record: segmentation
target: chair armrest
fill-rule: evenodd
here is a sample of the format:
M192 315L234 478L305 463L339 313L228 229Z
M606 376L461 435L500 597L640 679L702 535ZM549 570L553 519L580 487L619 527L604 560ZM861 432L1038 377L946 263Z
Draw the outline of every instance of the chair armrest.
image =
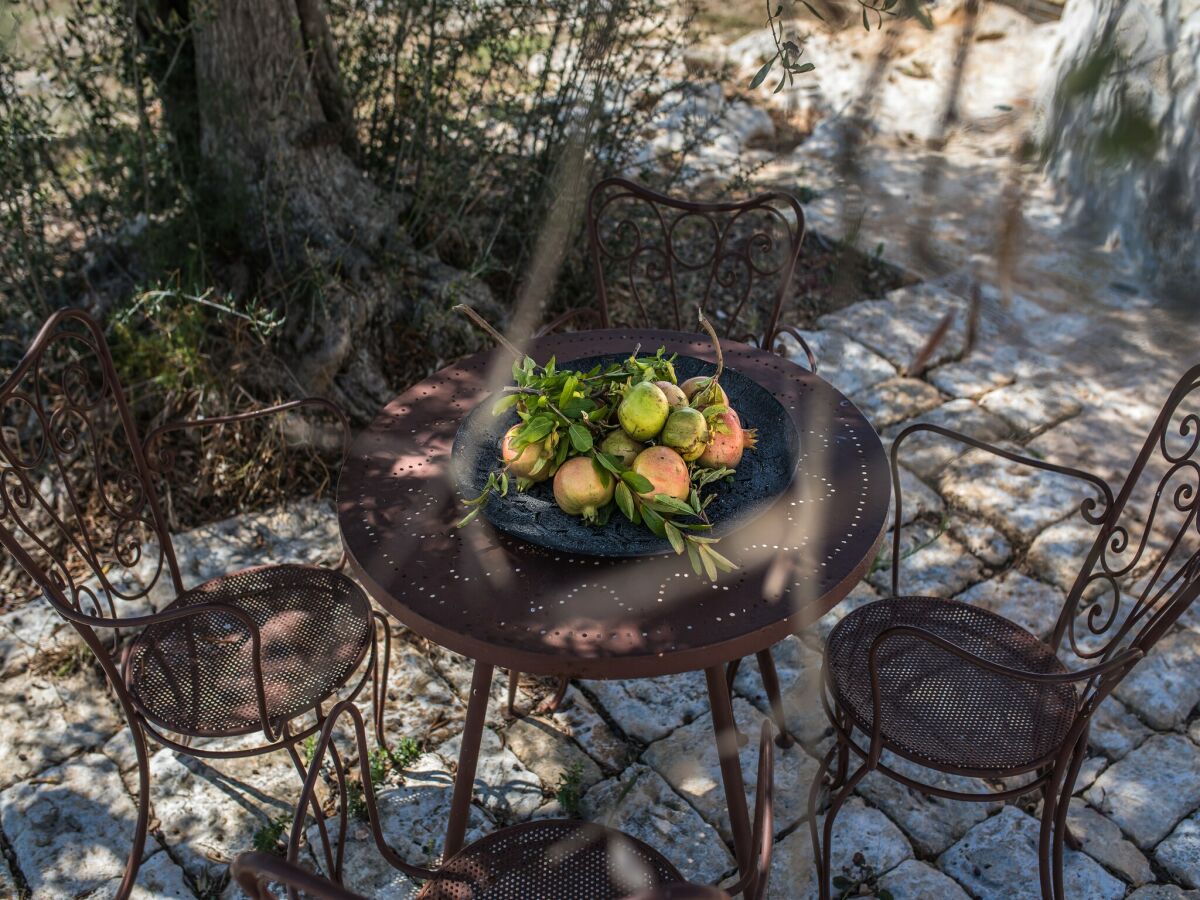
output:
M895 504L893 523L891 592L894 597L899 594L898 585L900 526L902 515L902 494L898 468L900 447L907 437L918 432L930 432L951 440L1020 464L1084 481L1097 489L1101 495L1103 504L1098 510L1096 497L1084 497L1079 510L1086 521L1099 526L1114 506L1114 494L1105 479L1087 471L1025 456L954 430L930 423L917 423L904 428L894 439L890 452L890 465Z
M242 852L229 865L232 878L251 900L275 900L275 896L267 887L267 882L273 882L301 891L306 895L321 900L366 900L362 895L356 894L298 865L271 854L256 852Z
M1055 684L1068 684L1093 679L1134 664L1145 655L1141 648L1130 648L1097 665L1075 671L1058 673L1037 673L1014 668L985 659L930 631L914 625L895 625L885 629L873 640L869 649L868 666L872 703L871 764L878 762L880 747L882 700L878 662L879 653L886 642L899 636L909 636L933 645L973 666L1019 682L1048 685Z
M772 338L773 345L770 349L774 352L779 353L779 346L775 341L778 336L785 333L797 341L804 352L808 362L808 368L814 374L818 374L818 363L816 355L807 341L797 329L791 326L780 326Z
M160 471L170 468L173 463L173 451L167 450L155 451L155 445L161 437L170 432L195 428L216 426L262 418L287 412L302 407L320 407L334 414L342 427L342 464L344 464L350 443L350 427L348 418L341 408L328 399L317 397L308 397L263 408L229 415L167 423L153 430L143 442L143 453L147 461L155 460L154 469Z

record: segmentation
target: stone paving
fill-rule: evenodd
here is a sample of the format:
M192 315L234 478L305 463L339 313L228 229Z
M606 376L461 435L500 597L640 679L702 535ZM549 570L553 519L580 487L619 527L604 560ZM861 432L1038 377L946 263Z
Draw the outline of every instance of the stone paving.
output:
M718 883L733 874L732 854L702 675L632 682L578 682L559 712L507 721L501 713L502 679L494 687L470 831L577 808L560 786L568 777L577 784L582 815L621 827L661 848L690 878ZM36 602L0 616L0 755L0 830L5 859L0 889L43 897L104 897L115 890L133 823L132 752L117 709L66 627ZM986 390L958 389L955 372L973 364L976 351L948 355L919 379L904 376L905 354L880 336L882 328L901 335L925 326L927 317L905 288L893 299L856 304L828 317L806 336L826 362L821 371L880 422L885 441L910 421L941 422L1069 464L1083 457L1108 479L1118 479L1182 360L1109 370L1090 365L1090 353L1061 322L1051 330L1032 300L1021 306L1059 370L993 381ZM1200 617L1193 616L1164 639L1097 716L1070 818L1083 849L1066 853L1070 897L1200 897L1200 818ZM1088 529L1076 515L1081 494L1060 476L1021 470L977 453L913 444L903 478L901 590L957 597L1008 616L1039 635L1048 633L1087 545ZM871 775L836 823L836 859L871 891L887 889L896 898L1035 896L1036 826L1034 802L961 804L924 795ZM140 897L237 896L225 879L225 864L290 812L299 783L283 754L238 761L198 761L162 748L152 755L154 827L138 888ZM387 723L393 741L410 736L422 750L379 789L386 833L411 860L432 861L444 824L470 674L469 663L398 628ZM806 791L829 732L816 700L822 641L839 616L889 590L886 551L881 563L840 607L808 631L775 648L790 729L801 742L778 756L775 897L811 896L811 854L806 823ZM176 545L188 579L199 580L255 561L332 560L338 549L332 510L304 503L219 523L177 537ZM347 882L370 896L402 896L415 886L376 858L364 826L351 836ZM754 733L768 706L751 659L735 682L735 715L742 730ZM994 355L1012 331L994 330L985 316L979 346ZM529 678L519 699L529 709L553 687ZM922 288L952 308L964 302L947 286ZM742 763L751 784L756 760L748 749ZM934 775L934 783L951 786L964 780Z
M953 265L931 277L903 241L888 241L885 257L925 276L922 282L826 315L807 333L825 377L868 413L887 443L912 421L936 422L1052 461L1086 467L1117 485L1175 378L1200 355L1172 340L1177 327L1119 279L1120 264L1069 243L1044 186L1029 189L1025 251L1018 271L1001 280L988 253L994 238L971 214L999 196L1005 173L994 147L1003 139L988 131L948 148L949 182L941 201L960 213L933 236ZM505 685L494 684L469 834L480 835L504 823L572 811L626 830L659 848L692 880L725 882L734 869L702 675L630 682L577 682L559 712L507 721L501 713ZM0 614L0 895L101 899L116 891L133 827L134 758L120 714L71 632L41 602ZM1182 621L1106 702L1095 720L1069 821L1083 848L1065 853L1068 896L1075 898L1200 899L1200 616L1200 609ZM1077 514L1082 495L1070 481L918 437L905 444L901 591L953 597L1000 612L1041 636L1049 632L1092 536ZM835 865L860 883L856 897L887 890L895 900L1036 897L1036 802L958 804L873 776L864 780L835 826ZM225 871L231 857L277 832L300 787L285 754L232 761L199 761L160 748L153 754L153 828L135 897L235 897ZM413 738L420 752L389 776L377 792L386 836L412 862L433 861L444 825L470 675L470 664L397 627L387 717L390 739ZM830 735L816 696L823 641L840 616L890 590L886 557L835 611L775 649L790 730L800 742L778 756L774 897L815 896L805 805L808 783ZM189 584L253 562L334 559L339 545L331 509L299 503L285 510L251 514L178 536L176 546ZM892 238L922 171L913 147L881 139L866 150L874 182L863 185L863 246ZM806 208L811 224L835 234L841 210L830 144L819 131L793 155L763 168L762 179L794 188L799 167L817 195ZM366 827L356 824L347 849L347 885L370 896L408 896L416 885L378 859ZM735 682L735 714L742 730L752 734L768 706L751 659ZM930 333L948 311L955 323L922 372L907 371ZM968 275L981 281L982 313L975 341L967 346ZM519 702L531 709L554 685L527 678ZM1046 40L1003 12L1018 43ZM752 72L759 58L738 41L728 53ZM1003 37L987 44L998 68L1011 64ZM1000 90L980 101L981 116L1013 96ZM963 780L897 767L951 787ZM913 101L908 85L901 85L892 107ZM750 784L756 762L751 747L742 760Z

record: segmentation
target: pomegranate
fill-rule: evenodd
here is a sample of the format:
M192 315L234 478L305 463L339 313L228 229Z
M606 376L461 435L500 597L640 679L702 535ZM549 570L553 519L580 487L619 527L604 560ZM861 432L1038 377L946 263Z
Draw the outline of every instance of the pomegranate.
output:
M621 429L616 429L607 435L599 445L601 452L614 456L624 468L629 468L632 464L634 459L646 446L640 442L636 441Z
M550 463L553 449L549 444L551 439L527 445L518 453L511 444L515 433L521 426L521 422L510 428L504 435L501 446L502 459L509 472L518 478L534 483L543 481L550 477L552 470ZM533 474L533 470L538 461L544 458L548 461L537 473Z
M599 468L590 457L575 457L564 462L555 475L553 485L553 492L557 504L567 514L580 516L587 522L595 521L599 510L612 499L615 488L615 478Z
M643 441L655 437L661 430L670 411L670 406L667 398L662 389L652 382L642 382L631 387L618 407L617 413L621 426L633 439Z
M635 459L632 466L633 471L649 480L653 486L652 490L641 495L644 499L650 499L656 494L662 493L680 500L686 500L690 493L690 479L687 464L675 450L665 446L655 446L642 451Z
M680 386L689 401L694 401L697 394L708 387L712 380L710 376L696 376L686 380ZM710 399L705 403L696 404L698 408L715 403L719 403L723 405L728 405L728 398L723 388L717 383L716 388L717 399Z
M670 413L664 426L660 438L663 444L677 451L685 461L695 460L704 452L710 438L710 430L704 413L696 409L686 406Z
M708 468L736 468L742 459L744 450L754 448L756 444L756 432L752 429L744 429L735 410L729 409L716 417L708 444L698 459L699 465Z
M677 384L669 381L657 381L652 382L662 390L667 399L670 409L674 410L686 406L688 402L688 398Z

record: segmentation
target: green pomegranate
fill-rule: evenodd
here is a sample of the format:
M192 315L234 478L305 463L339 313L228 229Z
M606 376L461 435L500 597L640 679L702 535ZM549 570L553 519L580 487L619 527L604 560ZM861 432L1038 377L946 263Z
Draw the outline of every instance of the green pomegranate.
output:
M649 480L653 486L652 490L641 495L647 500L660 493L682 500L689 498L691 486L687 464L677 452L667 446L653 446L641 452L634 461L632 467L633 471Z
M699 458L699 465L708 468L737 468L746 449L753 449L756 444L756 432L752 429L744 429L736 412L731 408L716 417L708 445Z
M690 402L694 402L697 393L708 387L711 381L711 376L695 376L684 381L680 387ZM723 405L728 405L728 398L723 388L718 383L716 387L717 397L715 401L711 400L705 403L696 405L700 408L713 402L718 402Z
M518 452L513 448L512 443L516 431L523 426L521 422L509 428L503 437L501 449L502 460L511 474L530 483L541 482L550 477L552 470L550 459L553 450L549 439L528 445ZM539 460L545 457L547 461L537 473L532 473Z
M669 406L673 410L686 406L688 403L688 398L677 384L669 381L655 381L654 383L662 390L668 401Z
M595 522L599 509L612 499L615 488L615 479L601 469L588 457L576 457L565 461L554 476L553 491L556 502L561 509L570 515L580 516L587 522Z
M634 459L646 446L642 443L635 440L622 429L616 429L607 435L599 445L601 452L614 456L623 467L627 468L631 466Z
M662 389L652 382L641 382L629 389L617 410L618 418L623 429L635 440L644 441L655 437L661 431L670 410L669 402Z
M697 409L685 406L670 413L659 438L663 444L677 451L685 461L692 461L700 457L706 449L710 436L710 430L704 414Z

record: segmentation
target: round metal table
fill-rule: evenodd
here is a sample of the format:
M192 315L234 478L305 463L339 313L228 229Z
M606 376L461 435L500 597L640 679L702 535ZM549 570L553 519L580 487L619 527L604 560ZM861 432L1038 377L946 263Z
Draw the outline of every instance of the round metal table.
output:
M725 365L757 381L783 405L799 435L800 460L791 487L755 519L721 541L718 549L740 567L713 584L694 575L685 556L605 560L547 551L510 539L479 520L460 531L453 526L465 511L450 475L450 452L460 421L476 404L509 381L511 358L501 351L471 356L434 374L393 401L353 443L337 489L339 524L351 567L373 598L400 622L426 638L476 661L445 852L448 858L461 844L494 666L543 675L606 679L638 678L705 670L739 865L748 866L750 831L724 665L760 653L828 612L861 580L882 542L890 499L890 473L878 436L854 405L823 379L781 357L743 344L723 342ZM527 352L542 363L553 354L561 365L575 358L665 347L669 351L713 361L712 347L703 335L640 329L611 329L549 336L532 342Z

